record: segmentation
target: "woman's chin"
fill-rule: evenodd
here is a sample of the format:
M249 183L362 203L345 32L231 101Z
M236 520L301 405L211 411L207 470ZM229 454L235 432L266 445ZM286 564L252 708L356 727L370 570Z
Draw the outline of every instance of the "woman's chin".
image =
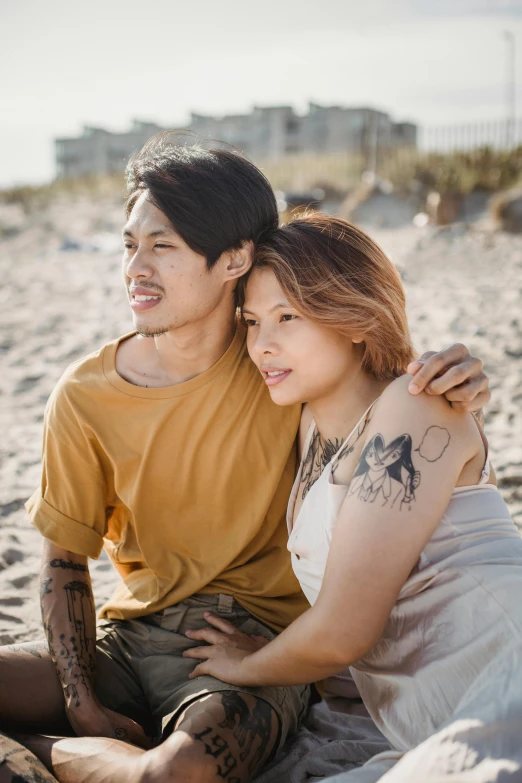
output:
M269 391L272 401L279 406L289 406L303 403L304 401L303 397L296 392L295 390L285 389L277 386L273 387L269 387Z

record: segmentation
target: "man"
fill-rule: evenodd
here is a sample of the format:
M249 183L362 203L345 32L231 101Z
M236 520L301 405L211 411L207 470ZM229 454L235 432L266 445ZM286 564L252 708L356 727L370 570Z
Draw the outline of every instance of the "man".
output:
M296 467L295 440L301 410L273 406L262 379L246 354L244 329L236 320L235 291L237 280L251 268L253 245L278 222L274 195L264 176L250 163L230 151L174 147L162 138L146 147L130 167L123 271L136 332L113 342L66 370L46 408L42 485L27 504L31 519L45 537L42 561L41 604L48 649L0 649L0 728L63 733L64 722L78 737L60 739L28 738L24 741L62 783L110 781L224 781L235 783L251 780L297 727L308 706L308 687L239 689L209 677L188 680L193 664L181 653L192 645L184 631L205 626L204 611L215 611L249 633L272 637L307 608L291 568L286 546L285 510ZM432 383L433 393L443 392L456 404L478 408L489 395L481 364L458 345L413 367L419 389L450 365L451 369ZM98 556L103 545L123 580L103 611L97 642L93 599L86 558Z

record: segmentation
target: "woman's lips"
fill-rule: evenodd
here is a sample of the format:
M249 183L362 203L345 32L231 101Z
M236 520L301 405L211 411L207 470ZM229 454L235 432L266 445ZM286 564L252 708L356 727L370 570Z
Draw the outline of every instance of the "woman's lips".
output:
M292 370L278 370L274 369L262 370L262 373L265 379L266 386L274 386L282 382L288 377Z

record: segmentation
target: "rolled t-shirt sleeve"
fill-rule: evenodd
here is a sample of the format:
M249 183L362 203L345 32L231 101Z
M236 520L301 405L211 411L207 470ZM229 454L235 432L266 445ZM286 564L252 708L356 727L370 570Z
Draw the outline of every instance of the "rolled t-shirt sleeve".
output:
M94 445L82 425L81 418L75 410L73 402L59 385L51 397L47 406L44 423L41 484L25 505L32 524L48 539L57 545L76 554L97 558L100 554L107 525L105 483Z

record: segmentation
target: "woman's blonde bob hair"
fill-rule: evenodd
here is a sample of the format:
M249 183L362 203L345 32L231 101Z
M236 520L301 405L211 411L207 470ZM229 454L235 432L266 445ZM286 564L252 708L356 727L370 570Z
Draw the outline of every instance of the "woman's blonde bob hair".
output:
M253 271L260 268L270 268L274 273L289 302L307 318L347 336L363 338L362 367L378 379L390 379L405 374L407 365L414 357L405 310L405 296L399 274L389 259L368 235L355 226L343 220L316 213L312 213L274 230L264 237L254 251ZM239 305L243 305L246 280L242 277L238 290Z

